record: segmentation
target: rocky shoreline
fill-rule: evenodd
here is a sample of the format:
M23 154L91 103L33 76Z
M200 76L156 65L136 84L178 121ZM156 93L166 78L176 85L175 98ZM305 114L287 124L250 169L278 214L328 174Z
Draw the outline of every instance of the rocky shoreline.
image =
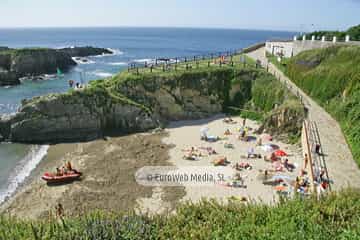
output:
M0 86L13 85L20 84L20 79L24 77L30 77L45 74L52 74L56 73L58 69L65 72L77 64L71 57L82 57L108 54L112 54L113 52L105 48L85 47L78 47L58 49L38 48L13 49L5 47L0 47Z

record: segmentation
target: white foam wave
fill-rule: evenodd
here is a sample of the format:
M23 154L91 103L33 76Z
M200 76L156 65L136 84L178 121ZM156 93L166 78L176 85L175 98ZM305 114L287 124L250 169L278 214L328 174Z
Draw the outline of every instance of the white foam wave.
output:
M125 62L111 62L107 64L110 64L108 65L119 66L123 66L128 64Z
M93 56L91 57L96 58L100 58L109 56L122 55L124 54L124 52L118 49L108 48L106 49L112 52L111 54L105 54L105 53L101 55Z
M1 203L8 197L12 195L23 181L29 176L31 172L40 162L46 155L49 148L49 146L47 145L39 146L35 145L37 146L32 146L29 152L25 157L25 158L21 160L17 166L14 171L14 174L10 177L8 186L7 187L5 191L0 192L0 203Z
M104 78L113 76L113 74L108 72L104 72L99 70L98 70L91 72L91 73L99 77L104 77Z
M138 59L134 60L134 62L139 63L143 63L148 62L146 63L151 63L155 62L155 59Z
M106 48L110 51L114 53L109 55L123 55L124 53L124 52L118 49Z
M79 57L72 57L73 60L78 64L93 64L96 62L87 58Z

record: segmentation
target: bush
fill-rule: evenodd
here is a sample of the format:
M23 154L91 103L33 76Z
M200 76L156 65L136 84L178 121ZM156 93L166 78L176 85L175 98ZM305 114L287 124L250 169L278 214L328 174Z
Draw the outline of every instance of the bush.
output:
M52 240L71 239L77 240L94 239L100 240L105 239L290 239L294 240L299 239L360 239L360 192L356 190L346 190L340 193L333 193L323 197L319 202L316 198L303 199L297 198L281 202L272 206L252 203L244 204L236 200L231 200L226 206L214 201L204 201L197 204L186 203L178 207L176 214L155 216L151 217L138 215L131 213L127 215L121 214L112 214L94 213L86 217L66 219L62 221L51 219L47 221L26 221L0 216L0 239L25 239L29 240L44 239Z
M323 49L318 49L304 52L295 57L289 62L286 73L294 82L328 111L340 124L352 151L354 157L360 166L360 47L356 46L343 46L341 47L334 47ZM305 65L310 62L317 62L317 65Z

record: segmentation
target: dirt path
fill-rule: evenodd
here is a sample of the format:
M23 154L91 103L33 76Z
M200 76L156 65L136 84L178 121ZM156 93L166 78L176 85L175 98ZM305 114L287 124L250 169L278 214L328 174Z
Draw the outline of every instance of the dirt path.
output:
M268 66L270 72L287 85L289 89L300 96L305 104L309 111L309 120L317 123L322 143L322 149L326 156L325 158L329 173L329 176L334 182L332 186L334 190L338 190L342 188L350 186L353 187L360 187L360 171L353 158L344 136L338 123L321 107L300 89L275 66L268 61L265 56L265 48L261 48L246 55L256 60L259 59L264 67Z

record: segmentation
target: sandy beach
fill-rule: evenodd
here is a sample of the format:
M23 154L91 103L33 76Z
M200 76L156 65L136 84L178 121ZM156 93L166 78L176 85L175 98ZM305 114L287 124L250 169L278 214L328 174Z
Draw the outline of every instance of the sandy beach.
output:
M64 207L66 216L75 216L80 215L89 210L121 211L126 212L138 208L137 199L147 199L154 195L151 187L145 187L137 184L134 177L135 171L143 166L154 165L169 165L168 158L168 151L171 146L165 145L160 141L166 134L160 133L158 134L138 134L95 141L87 143L67 144L60 144L50 147L48 154L33 172L27 184L17 191L15 195L1 206L1 211L10 215L25 219L46 218L54 214L55 206L60 202ZM40 178L44 172L54 172L56 167L63 165L67 160L71 160L73 167L84 173L81 181L59 186L49 186ZM159 196L168 208L174 208L173 204L184 195L183 187L169 189L165 187Z
M187 121L172 123L168 128L169 135L162 140L167 144L173 144L177 146L169 150L170 162L179 167L188 166L213 166L212 161L219 156L226 156L230 164L226 167L230 168L237 163L248 163L252 166L252 170L244 170L239 173L245 178L245 184L246 188L232 187L227 187L222 185L206 186L186 186L186 194L183 200L185 201L189 200L193 202L199 201L203 198L214 198L221 201L226 200L232 196L238 199L245 198L249 201L255 201L270 204L277 200L277 196L276 191L273 187L263 184L259 177L259 170L272 169L272 164L263 160L263 158L253 159L246 159L249 148L254 148L255 152L264 156L270 154L260 147L256 147L256 143L255 138L261 137L250 130L250 136L254 137L253 141L246 142L238 140L239 135L238 130L241 127L243 120L239 117L232 118L237 124L227 124L223 122L223 116L219 115L209 119L194 121ZM263 140L263 144L270 143L277 145L289 155L287 158L298 167L292 173L285 170L275 174L288 176L294 180L300 170L302 159L301 149L299 146L286 144L275 140L271 141ZM192 147L201 148L211 147L219 154L209 156L201 157L196 161L189 161L182 158L184 154L183 149L188 149ZM200 129L205 127L209 128L209 134L220 137L224 137L224 132L228 129L233 134L226 136L227 140L223 140L213 143L208 143L200 140ZM246 120L246 126L255 131L259 126L255 121ZM225 148L224 143L229 143L233 145L234 149Z
M192 121L181 121L172 123L161 133L136 134L122 137L108 138L87 143L67 144L60 144L50 147L48 154L33 172L28 184L23 187L8 201L0 208L5 212L13 216L24 218L44 218L54 213L54 208L58 202L63 205L67 216L80 215L86 210L125 211L135 210L139 212L153 214L173 211L177 203L187 201L196 202L204 198L225 201L230 197L245 198L249 201L263 202L269 204L273 203L277 198L276 190L272 186L264 185L259 177L259 171L268 169L272 169L272 164L263 160L263 158L253 159L245 159L249 148L254 148L255 152L263 156L270 154L259 147L255 147L256 143L255 138L261 137L252 132L260 126L255 122L247 119L246 124L254 141L245 142L238 140L238 131L242 124L242 119L238 117L233 119L237 124L228 124L223 122L223 114L207 119ZM204 186L164 187L148 187L137 184L134 177L137 170L145 166L163 166L172 165L178 168L192 166L212 166L212 160L218 156L226 156L229 162L228 169L237 172L231 168L237 163L245 162L251 165L253 169L241 171L246 188L231 187L222 185ZM60 186L49 186L40 178L44 172L53 172L55 168L63 164L70 159L75 168L84 173L83 180ZM274 140L271 143L277 145L283 150L289 154L288 159L297 166L301 166L302 159L300 146L296 145L290 145ZM196 161L183 160L184 149L192 148L211 147L219 154L201 157ZM211 144L200 140L200 129L204 127L209 127L209 134L224 137L225 130L229 129L231 133L226 139ZM279 174L288 176L293 179L298 175L299 167L292 172L285 170ZM224 147L224 142L233 144L234 148L230 149ZM270 142L263 140L263 144Z

